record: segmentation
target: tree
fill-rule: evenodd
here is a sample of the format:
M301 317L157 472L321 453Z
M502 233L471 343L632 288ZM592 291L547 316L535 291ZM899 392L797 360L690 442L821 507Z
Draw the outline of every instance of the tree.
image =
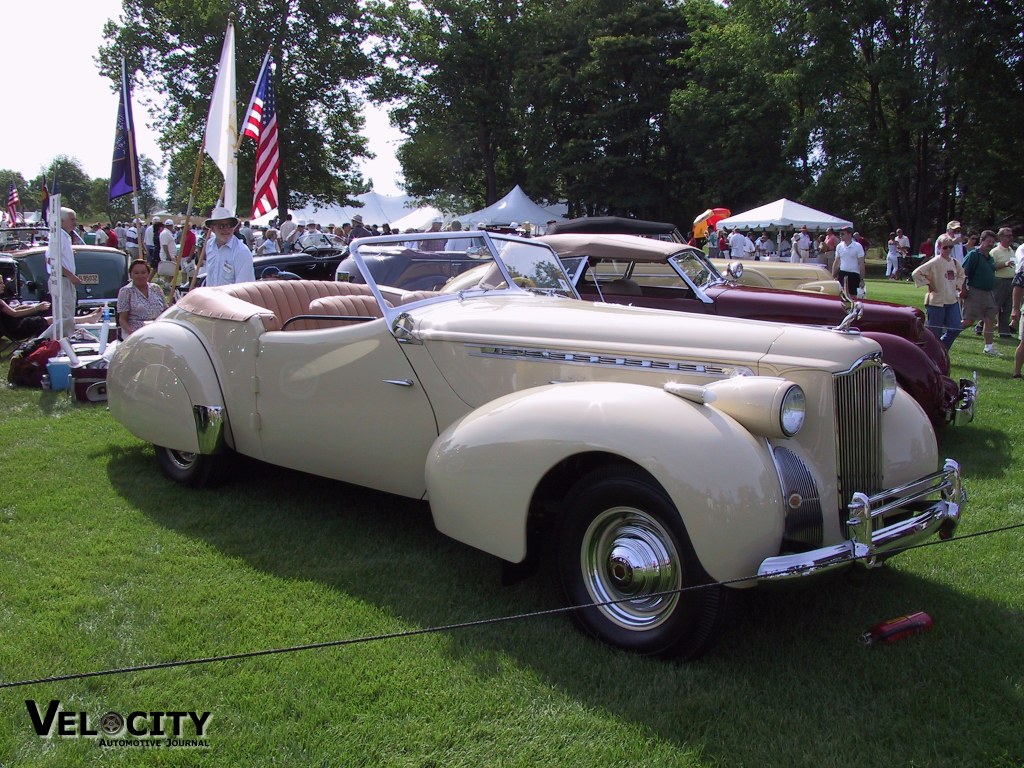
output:
M131 220L134 216L133 195L125 195L113 200L109 200L109 179L105 178L92 179L92 190L89 211L105 221ZM140 187L137 194L140 216L145 218L163 205L157 197L156 183L159 174L155 164L150 158L143 155L140 158Z
M120 23L108 21L103 31L107 44L100 48L101 72L118 82L122 54L145 88L157 95L146 104L159 133L161 146L171 157L172 205L180 207L188 154L194 162L204 128L229 13L236 14L236 76L241 109L245 106L265 52L270 49L277 64L275 79L282 162L279 195L282 216L289 206L300 206L308 202L343 203L363 185L354 161L366 154L366 141L358 134L362 124L358 86L370 73L370 63L360 45L369 33L368 21L355 0L326 0L316 3L299 0L215 0L199 5L183 0L124 0ZM244 215L251 201L254 151L251 142L245 142L239 154L239 213ZM199 201L205 209L214 203L204 194Z
M62 206L84 212L90 209L90 196L92 188L92 181L77 159L63 155L59 155L53 159L43 172L32 180L31 184L35 197L38 201L44 180L52 193L53 187L53 181L56 177Z
M4 211L6 211L6 202L12 181L15 185L21 202L19 212L38 210L38 196L34 195L31 189L20 172L7 169L0 169L0 192L4 200Z

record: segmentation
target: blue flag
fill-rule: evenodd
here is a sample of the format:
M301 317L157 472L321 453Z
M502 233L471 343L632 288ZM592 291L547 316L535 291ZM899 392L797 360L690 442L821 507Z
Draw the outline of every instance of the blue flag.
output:
M122 72L120 98L117 120L108 199L113 200L136 191L140 178L131 105L131 96L126 74L125 62L122 58Z

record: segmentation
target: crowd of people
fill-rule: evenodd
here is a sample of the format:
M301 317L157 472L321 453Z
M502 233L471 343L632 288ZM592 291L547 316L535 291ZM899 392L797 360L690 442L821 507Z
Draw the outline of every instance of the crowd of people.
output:
M61 209L60 273L48 277L51 296L62 295L62 305L53 313L64 318L65 333L74 329L77 277L72 243L82 243L121 248L129 255L129 282L117 295L117 322L122 335L128 335L158 316L167 306L166 290L192 279L199 260L205 260L206 286L217 286L255 280L253 255L285 254L313 248L344 247L358 238L398 233L388 224L367 226L359 213L340 226L295 220L290 214L266 227L255 227L223 208L215 208L202 227L180 228L173 220L154 217L141 233L133 223L79 225L74 210ZM948 349L966 327L984 338L984 354L1002 356L993 344L996 334L1006 339L1020 333L1020 307L1024 297L1024 244L1014 246L1012 228L964 233L960 221L952 220L937 238L920 244L921 264L909 274L917 286L927 288L924 300L928 326ZM868 241L848 225L812 236L806 225L791 233L779 232L777 241L765 230L755 240L747 230L710 230L707 242L710 257L821 264L828 269L850 295L862 295ZM47 302L25 307L12 306L0 297L0 318L6 335L16 338L50 324L51 306ZM910 252L910 240L899 227L889 234L885 251L887 279L898 279ZM416 239L417 230L406 230L412 236L406 246L427 250L444 249L444 239ZM1020 379L1024 353L1024 340L1015 353L1014 377ZM197 259L197 244L204 231L209 232L202 259ZM442 221L435 218L427 232L442 232ZM458 220L450 223L448 231L461 231ZM76 322L96 321L90 315Z

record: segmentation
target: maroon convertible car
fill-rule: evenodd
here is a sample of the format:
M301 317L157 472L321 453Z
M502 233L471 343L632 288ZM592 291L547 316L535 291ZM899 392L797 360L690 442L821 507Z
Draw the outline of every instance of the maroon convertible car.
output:
M900 385L918 401L935 425L970 422L978 389L976 379L951 380L949 359L945 348L925 325L925 317L919 309L877 301L851 302L850 298L741 286L719 274L700 250L687 245L631 235L585 234L551 234L537 239L549 245L561 259L581 298L688 312L800 324L836 326L845 321L879 343L886 361L894 368Z

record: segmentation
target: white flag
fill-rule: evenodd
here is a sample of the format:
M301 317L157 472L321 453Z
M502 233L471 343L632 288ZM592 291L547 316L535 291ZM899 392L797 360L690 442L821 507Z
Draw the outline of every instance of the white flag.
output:
M211 101L206 129L205 148L224 176L224 206L233 214L237 212L237 161L235 155L235 149L238 137L236 103L234 36L233 24L229 21L226 33L216 81Z

